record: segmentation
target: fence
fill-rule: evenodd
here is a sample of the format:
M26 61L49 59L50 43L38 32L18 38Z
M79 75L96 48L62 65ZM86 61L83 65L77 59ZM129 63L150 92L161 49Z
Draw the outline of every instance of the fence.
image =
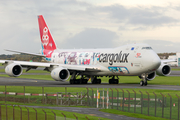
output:
M51 111L51 113L48 112L43 109L41 109L41 111L38 110L34 108L25 107L11 105L5 104L1 104L0 107L0 120L16 120L14 119L23 120L31 120L29 119L38 120L78 120L78 116L77 116L74 114L66 114L68 113L64 114L62 111L57 117L57 113L56 113L53 111ZM84 119L90 120L89 119L86 115L85 117ZM35 111L30 111L30 109L32 109ZM24 108L26 109L24 111L23 107Z
M68 92L66 87L64 92L60 92L60 91L52 93L50 93L44 92L44 87L42 87L42 94L26 93L25 91L26 87L24 87L24 89L23 93L7 92L6 87L5 85L5 90L4 92L0 92L0 101L7 101L16 102L27 103L48 104L54 105L69 106L87 106L100 108L109 109L115 109L128 112L134 113L138 113L147 115L152 116L179 120L180 118L180 97L177 95L172 97L169 93L165 95L161 93L160 95L155 93L153 93L149 94L148 92L135 91L134 90L130 91L121 89L110 89L112 88L104 89L86 88L86 91Z
M59 105L70 106L75 106L80 105L87 106L87 91L75 92L67 92L67 90L65 87L66 91L64 92L44 93L44 87L42 87L42 92L41 94L37 93L26 93L25 91L26 87L24 85L23 90L24 88L23 93L11 92L7 92L7 89L5 85L5 90L4 92L0 92L0 101L5 101L6 104L6 101L15 102L26 103L43 104Z
M114 89L114 90L110 88L111 89L103 89L95 91L96 90L90 89L88 91L89 98L88 101L90 106L99 108L110 109L115 109L128 112L135 113L146 114L144 115L159 117L171 119L175 119L179 120L180 118L179 114L180 114L180 98L177 94L176 96L178 97L174 98L173 99L169 93L168 96L166 96L161 93L161 96L157 96L157 94L156 93L150 94L147 91L146 94L145 94L140 91L137 92L133 90L133 93L131 93L127 90L125 91L122 89Z

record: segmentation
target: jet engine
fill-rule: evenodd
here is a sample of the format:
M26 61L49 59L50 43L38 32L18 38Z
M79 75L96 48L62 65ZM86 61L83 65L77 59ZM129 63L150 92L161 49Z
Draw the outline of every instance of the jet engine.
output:
M59 81L64 81L68 80L68 79L70 75L69 71L65 68L61 67L58 67L54 69L51 71L51 76L54 80Z
M153 80L156 76L156 72L152 72L154 73L150 73L147 78L148 82L149 81Z
M166 76L170 74L171 72L171 67L167 64L162 64L156 71L157 75L162 76Z
M22 67L21 66L21 65L14 63L12 63L8 65L5 67L5 73L12 77L17 77L21 75L23 71Z
M146 79L149 81L153 80L156 76L156 72L152 72L154 73L150 73L147 77ZM143 79L141 78L143 77L139 76L140 79Z

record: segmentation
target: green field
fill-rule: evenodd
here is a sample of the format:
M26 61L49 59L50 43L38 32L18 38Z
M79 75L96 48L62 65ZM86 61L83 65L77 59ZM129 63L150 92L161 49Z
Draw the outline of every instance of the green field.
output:
M172 67L171 70L174 71L180 71L180 67Z
M31 70L27 72L26 71L26 69L23 69L23 73L49 73L51 73L43 70ZM5 73L5 69L0 69L0 72Z
M141 114L135 113L133 113L125 112L113 109L101 109L100 111L114 114L119 115L123 115L131 117L139 118L149 120L166 120L168 119L157 117L149 116Z
M134 93L133 90L137 92L137 95L140 95L140 92L138 91L142 91L143 94L147 94L146 91L151 95L153 95L153 91L154 92L159 96L161 96L160 92L161 93L167 96L168 96L168 92L173 98L177 98L176 94L180 95L180 91L174 90L167 90L151 89L146 89L142 88L144 89L134 88L123 88L124 92L127 93L128 93L127 90L131 93ZM65 87L44 87L44 93L50 93L65 92ZM41 94L42 92L42 87L28 86L25 87L25 92L28 93L34 93ZM12 92L23 93L24 91L24 87L22 86L6 86L6 91L8 92ZM89 86L84 86L84 88L78 87L66 87L68 93L69 92L78 92L87 91L87 88L85 88ZM4 92L5 90L5 86L0 86L0 92ZM97 88L93 88L94 92L98 91L97 90ZM121 92L122 92L121 89L117 89ZM111 90L116 91L116 89L113 89ZM98 90L103 90L103 88L102 88ZM89 90L91 90L90 87ZM109 91L111 91L110 88Z

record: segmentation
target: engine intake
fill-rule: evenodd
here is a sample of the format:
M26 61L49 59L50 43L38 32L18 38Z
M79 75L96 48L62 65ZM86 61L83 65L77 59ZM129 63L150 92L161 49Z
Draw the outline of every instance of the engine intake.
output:
M157 75L162 76L166 76L170 74L171 72L171 67L167 64L162 64L156 71Z
M156 72L152 72L154 73L150 73L147 78L148 82L149 81L153 80L156 76Z
M154 79L156 76L156 72L155 72L148 74L147 78L145 79L149 81L150 81ZM141 78L143 77L139 76L140 79L143 79Z
M23 70L21 66L21 65L14 63L12 63L10 64L5 67L5 70L6 74L7 74L12 77L17 77L21 75L23 71Z
M60 67L53 69L51 72L51 76L54 80L59 81L64 81L68 80L68 79L70 75L69 71L65 68L61 67Z

